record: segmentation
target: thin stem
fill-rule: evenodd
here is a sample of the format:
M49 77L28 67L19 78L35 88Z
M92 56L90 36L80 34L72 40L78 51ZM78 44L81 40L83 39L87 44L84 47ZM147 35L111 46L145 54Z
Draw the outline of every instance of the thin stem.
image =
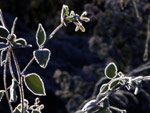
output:
M63 24L65 23L62 23L55 29L54 30L49 36L49 39L51 39L58 30L62 27L63 27Z
M135 0L132 0L135 10L137 18L141 20L141 18L139 14L137 6Z
M4 69L3 72L4 70L3 75L4 87L7 100L11 113L13 113L13 109L10 102L9 101L9 96L7 88L6 74L7 60L9 59L7 59L9 55L9 50L7 50L7 53L4 65Z
M124 9L123 4L124 1L123 0L119 0L120 6L122 10Z
M57 31L61 28L62 28L64 23L62 23L58 26L56 27L58 28L54 29L54 30L49 36L48 40L47 39L43 47L42 48L44 48L44 47L47 43L49 39L51 39ZM32 58L25 67L21 73L21 74L25 74L24 73L33 62L34 61L34 57L32 57Z
M1 9L0 10L0 20L3 26L6 28L6 27L3 16Z
M20 68L16 57L12 49L12 54L15 64L18 76L19 84L19 89L21 101L22 109L22 113L24 113L24 95L23 82L23 76L21 74Z
M9 63L8 61L9 65L9 67L10 73L13 79L18 82L16 78L15 77L12 67L11 60L11 54L9 53L8 59Z
M113 95L111 94L113 94L117 91L126 86L130 84L129 82L131 79L132 82L141 81L145 81L150 80L150 75L146 76L142 76L134 77L124 77L112 79L114 80L111 82L118 80L125 80L125 84L124 84L120 86L119 83L116 87L115 85L116 88L111 89L113 90L108 90L108 92L104 93L104 94L99 92L99 93L96 98L96 105L98 105L107 99L111 96ZM111 106L111 110L112 109L122 112L120 111L125 112L125 110L122 110L118 108L116 110L116 108ZM82 113L82 111L80 112L76 112L78 113ZM88 107L87 110L85 111L88 111ZM108 84L110 84L109 82ZM85 104L86 106L86 103Z
M109 108L118 112L122 113L126 113L126 110L120 109L116 107L112 106L109 107Z
M32 57L32 58L26 66L21 73L23 76L24 73L27 69L32 63L34 61L34 57Z
M13 24L11 30L11 35L14 34L14 33L16 22L18 18L16 17L13 22Z
M147 36L145 44L145 51L143 56L143 60L146 61L147 61L148 57L148 45L150 38L150 15L149 15L147 29Z

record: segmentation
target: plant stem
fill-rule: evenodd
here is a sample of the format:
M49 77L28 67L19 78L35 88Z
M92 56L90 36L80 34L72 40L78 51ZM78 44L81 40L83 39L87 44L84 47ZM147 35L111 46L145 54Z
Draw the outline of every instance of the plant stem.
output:
M13 79L18 82L16 78L15 77L12 67L11 60L11 54L9 53L8 59L9 63L8 61L9 65L9 67L10 73Z
M44 48L44 47L47 43L49 39L51 39L57 31L61 28L62 28L64 23L62 23L58 26L57 26L49 36L48 40L47 39L44 45L41 49ZM32 58L25 67L21 73L21 74L25 74L24 73L27 69L32 63L34 61L34 57L32 57Z
M141 18L139 14L137 6L135 0L132 0L135 10L136 14L136 16L138 19L142 19Z
M143 57L143 60L146 61L148 60L148 48L149 50L148 46L149 47L150 33L150 15L149 15L147 29L147 36L145 44L145 49Z
M64 23L61 23L60 25L55 28L53 32L49 35L49 39L51 39L57 31L61 28L62 28Z
M32 58L28 63L21 73L21 74L25 74L24 73L27 69L32 63L34 61L34 57L32 57Z
M126 110L120 109L116 107L112 106L110 106L110 109L114 110L121 113L126 113Z
M7 62L9 54L9 50L7 50L7 53L6 58L4 64L4 68L3 72L4 70L3 75L4 87L7 100L11 113L13 113L13 109L10 102L9 101L9 96L7 88L7 84L6 77L6 72Z
M16 57L12 49L12 54L15 64L17 72L19 84L19 89L21 101L22 109L22 111L20 112L24 113L24 95L23 82L23 76L21 74L20 68Z

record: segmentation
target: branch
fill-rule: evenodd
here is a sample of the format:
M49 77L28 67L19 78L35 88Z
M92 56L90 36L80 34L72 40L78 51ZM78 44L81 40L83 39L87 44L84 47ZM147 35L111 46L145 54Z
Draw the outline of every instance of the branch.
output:
M11 58L11 54L9 54L8 59L9 67L10 73L13 79L17 82L18 82L17 79L16 79L13 71L11 61L12 63Z
M144 62L145 61L147 61L148 57L148 45L150 38L150 15L149 15L147 29L147 36L145 44L145 49L143 57Z
M49 36L48 40L47 39L43 47L42 48L44 48L44 47L47 43L49 39L51 39L57 31L61 28L62 28L64 23L62 23L55 29L54 30ZM21 74L25 74L24 73L27 69L33 62L34 61L34 57L32 57L32 58L25 67L21 73Z
M124 84L119 85L121 84L116 85L113 89L109 89L108 92L104 93L99 92L99 93L96 98L95 100L94 98L95 102L95 103L88 106L87 106L86 111L92 109L90 108L95 107L95 105L99 106L101 102L102 103L103 102L111 96L117 91L124 87L128 86L131 87L133 83L141 83L141 81L145 81L150 80L150 75L146 76L142 76L134 77L121 77L112 79L111 81L106 84L114 83L112 82L119 80L125 81ZM80 111L76 111L81 113L83 113L81 112L85 113L85 111L79 110ZM87 102L87 103L86 102L83 108L87 105L86 104L88 104L90 101ZM125 112L124 110L118 109L119 110L123 112ZM130 90L130 89L131 88L127 89ZM111 109L113 109L112 107Z
M24 95L23 82L23 76L21 74L20 68L18 62L18 61L12 49L12 52L11 50L12 54L15 64L17 72L19 84L20 95L22 108L22 113L26 112L24 110Z
M4 87L7 100L11 113L13 113L13 109L9 100L9 96L7 88L6 74L6 70L8 59L9 54L9 50L8 48L7 52L4 64L3 77Z

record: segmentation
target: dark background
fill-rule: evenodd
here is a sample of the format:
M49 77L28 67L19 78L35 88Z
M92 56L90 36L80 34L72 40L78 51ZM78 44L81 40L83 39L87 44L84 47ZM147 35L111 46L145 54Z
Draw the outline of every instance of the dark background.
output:
M66 27L64 27L55 34L54 38L50 40L46 47L51 50L51 59L46 69L41 69L35 61L26 72L26 74L33 73L38 73L42 78L45 84L47 95L46 97L40 97L41 101L45 106L43 113L74 113L84 101L97 95L101 84L108 81L104 79L104 69L107 64L112 61L115 62L119 70L126 74L130 73L135 68L145 63L143 60L145 42L147 35L147 29L148 17L150 13L150 5L148 0L137 0L137 7L139 12L140 18L137 18L134 6L132 0L123 0L124 9L122 9L118 0L53 0L0 0L0 8L3 12L6 24L9 30L15 17L18 17L18 19L15 32L18 37L24 37L28 43L33 45L33 48L19 49L15 49L21 70L22 70L32 57L32 51L38 48L35 41L35 35L39 22L43 25L48 36L60 23L60 14L63 3L64 4L68 5L70 10L73 10L80 15L85 9L88 13L88 17L92 20L88 23L83 23L86 29L85 33L80 32L75 32L75 24L70 24ZM133 90L129 91L123 89L114 94L110 100L111 105L126 109L128 113L150 113L150 87L149 82L143 82L143 86L140 93L137 96L133 95ZM7 102L6 102L5 97L0 104L0 113L9 113ZM34 103L35 96L26 89L25 90L25 97L30 101L30 105ZM133 76L143 75L144 76L149 74L149 70L132 75ZM0 67L0 80L2 81L2 75L3 69ZM0 83L0 88L3 89L3 82ZM7 77L9 82L11 78ZM16 107L16 103L12 106ZM9 76L9 71L7 75Z

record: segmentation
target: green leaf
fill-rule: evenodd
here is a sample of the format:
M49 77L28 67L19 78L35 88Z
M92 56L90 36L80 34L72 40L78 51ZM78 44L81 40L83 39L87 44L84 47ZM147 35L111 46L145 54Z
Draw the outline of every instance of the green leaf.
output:
M46 95L45 90L45 88L42 80L39 75L35 74L37 73L32 73L27 75L26 75L24 79L25 84L26 86L33 94L41 96L45 96Z
M75 21L75 18L71 16L69 16L65 18L67 19L65 20L71 21Z
M120 83L120 80L116 80L112 82L110 86L110 90L111 89L116 86L116 85Z
M115 63L110 63L106 66L105 71L105 76L110 79L115 78L117 74L117 65L116 67Z
M93 112L91 113L94 113L100 110L102 108L98 106L95 107L93 107L93 108L89 110Z
M124 77L124 74L122 72L118 72L118 76L120 77Z
M18 104L16 108L14 109L13 113L21 113L22 108L21 104Z
M7 37L9 33L9 32L5 27L1 26L0 27L0 37L2 37L7 38Z
M122 86L123 84L124 86L125 82L124 80L120 80L119 82Z
M19 45L27 45L27 44L26 40L22 38L19 38L15 40L16 44Z
M50 51L50 50L45 48L43 49L35 50L33 53L33 55L36 61L42 68L46 68L49 61L51 52Z
M21 112L22 110L22 105L21 104L17 104L19 105L14 109L13 113L23 113ZM29 113L28 109L27 111L26 109L25 113Z
M106 93L109 89L109 85L107 84L103 84L100 89L100 93Z
M0 50L4 49L4 48L8 47L8 45L4 43L0 42Z
M0 101L1 101L4 95L5 91L4 90L0 90Z
M34 110L30 113L42 113L38 110Z
M67 17L69 13L69 9L67 5L65 5L64 4L65 14Z
M12 112L15 113L21 113L21 111L19 109L15 108L16 109Z
M112 113L110 109L105 109L100 112L101 113Z
M36 34L36 41L39 47L40 47L45 43L46 39L46 34L44 29L42 25L40 24L39 24Z
M12 112L15 113L21 113L21 112L18 108L14 108L16 109ZM25 111L25 113L29 113L29 111Z

